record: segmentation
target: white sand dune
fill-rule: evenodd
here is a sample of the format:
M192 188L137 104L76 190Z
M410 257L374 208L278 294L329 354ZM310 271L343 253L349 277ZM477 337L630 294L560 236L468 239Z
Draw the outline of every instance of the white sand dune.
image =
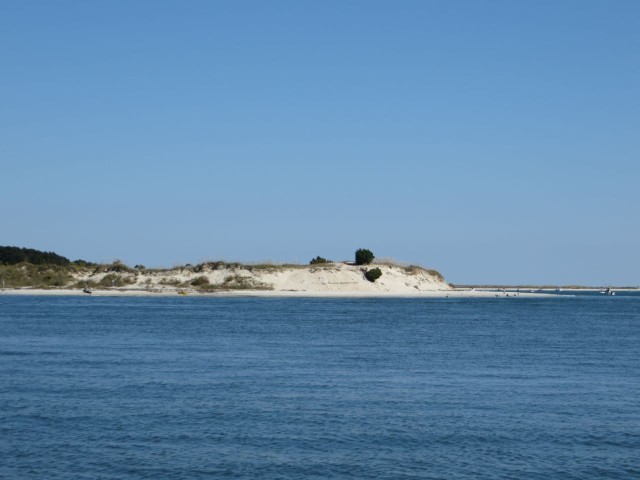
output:
M186 290L192 292L205 290L242 291L273 292L340 293L374 293L382 294L448 291L453 290L441 277L434 275L423 269L385 265L354 266L342 263L302 266L245 266L221 265L212 263L199 266L172 270L131 272L120 274L126 281L131 282L125 289L167 291ZM106 271L77 277L77 282L103 282L104 278L112 273ZM370 268L380 268L382 275L377 281L371 282L366 279L364 273Z
M85 283L92 287L92 294L100 296L150 296L183 294L202 296L276 296L299 297L303 296L340 297L484 297L509 296L505 293L453 289L441 276L418 267L406 267L384 264L373 264L365 267L339 263L303 266L248 266L211 263L168 270L130 270L115 272L108 269L89 270L76 274L73 283L77 286ZM5 289L1 294L56 295L85 295L80 288L41 289L23 288L19 289ZM372 268L379 268L383 275L374 282L367 281L364 272ZM541 294L522 294L518 296L540 296Z

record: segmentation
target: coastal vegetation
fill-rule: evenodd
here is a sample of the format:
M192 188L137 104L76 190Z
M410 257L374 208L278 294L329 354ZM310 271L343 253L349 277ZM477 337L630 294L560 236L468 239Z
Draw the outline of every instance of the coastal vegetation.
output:
M9 265L15 265L21 263L27 263L35 265L41 265L45 264L52 265L68 265L71 263L69 259L51 252L46 252L28 248L24 248L9 246L2 246L0 249L0 264Z
M355 255L355 265L366 265L371 263L375 259L374 255L369 249L360 249L356 250Z
M424 269L420 267L416 267L424 271L433 277L434 277L440 281L444 282L445 281L444 277L439 271L432 269Z
M198 276L190 282L190 285L195 287L208 286L210 285L209 279L205 276Z
M245 290L268 290L272 288L270 286L260 282L258 282L251 278L246 276L238 275L228 275L225 279L221 286L222 289Z
M65 266L54 264L41 264L20 263L11 265L0 265L0 285L10 288L29 287L41 288L64 287L74 280L72 274L74 270L71 265Z
M367 290L366 284L373 283L385 274L385 288L414 289L428 289L443 281L442 277L437 271L389 260L376 261L373 266L374 255L369 249L356 250L356 258L362 268L358 268L351 261L335 262L318 255L307 264L273 263L242 264L238 262L216 261L179 265L169 268L148 268L138 263L132 268L119 259L109 263L95 263L83 260L70 261L66 258L54 253L14 247L0 247L3 261L0 265L0 288L73 289L122 290L134 291L165 292L177 290L203 293L234 290L269 290L274 289L288 291L338 290L351 288ZM339 285L352 285L352 287L335 287ZM358 278L367 280L360 284Z
M332 263L332 261L319 256L317 256L310 261L310 265Z
M382 276L382 271L378 268L372 268L374 269L370 269L365 272L365 278L372 283Z
M88 267L97 266L97 263L87 261L80 259L71 262L75 265L79 267Z

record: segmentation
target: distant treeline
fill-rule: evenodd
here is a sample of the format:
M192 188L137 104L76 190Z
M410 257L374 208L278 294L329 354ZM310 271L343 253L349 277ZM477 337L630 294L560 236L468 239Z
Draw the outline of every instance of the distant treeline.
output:
M13 265L24 262L36 265L42 264L59 265L63 266L68 265L71 263L69 259L52 252L46 252L33 249L8 246L0 246L0 264Z

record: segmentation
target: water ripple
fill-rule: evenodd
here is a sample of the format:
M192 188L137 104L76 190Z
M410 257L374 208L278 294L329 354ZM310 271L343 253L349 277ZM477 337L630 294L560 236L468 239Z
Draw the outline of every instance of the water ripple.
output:
M0 315L0 478L279 478L450 479L623 479L640 477L640 411L637 400L640 396L640 298L538 300L510 302L476 300L366 299L270 299L4 298Z

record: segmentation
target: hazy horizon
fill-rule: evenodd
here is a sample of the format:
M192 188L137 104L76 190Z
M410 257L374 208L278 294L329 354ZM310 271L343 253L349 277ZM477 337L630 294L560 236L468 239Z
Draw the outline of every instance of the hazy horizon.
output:
M4 181L0 198L0 244L52 251L72 259L164 266L213 260L306 263L317 255L336 260L351 259L356 248L370 248L377 256L437 269L452 283L640 285L640 226L636 219L640 196L640 93L640 3L631 1L497 2L270 2L79 2L7 1L0 8L0 169Z

